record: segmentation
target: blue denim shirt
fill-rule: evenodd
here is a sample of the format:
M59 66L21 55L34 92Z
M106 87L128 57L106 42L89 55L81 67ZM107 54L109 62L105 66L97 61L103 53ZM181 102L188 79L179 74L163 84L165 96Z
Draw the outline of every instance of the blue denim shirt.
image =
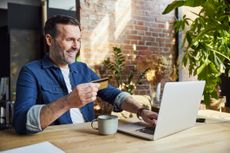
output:
M32 131L28 131L26 127L27 113L30 108L36 105L48 104L68 94L68 91L62 74L60 68L53 64L47 55L46 57L41 60L34 61L23 66L20 72L19 77L17 81L16 100L14 110L14 126L17 133L33 133ZM70 77L72 88L79 84L83 83L87 83L91 81L100 78L85 64L80 62L76 62L69 65L70 73ZM114 102L116 97L122 92L110 85L105 89L99 91L97 96L108 102L114 106L114 111L121 111L120 107ZM92 102L79 109L83 115L85 121L90 121L95 118L93 106L95 104ZM72 123L70 116L70 112L68 111L51 124L68 124Z

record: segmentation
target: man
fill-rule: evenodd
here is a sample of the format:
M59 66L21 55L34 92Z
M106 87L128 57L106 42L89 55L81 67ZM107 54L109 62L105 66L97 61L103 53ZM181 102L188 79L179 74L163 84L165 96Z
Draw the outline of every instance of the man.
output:
M78 21L72 17L59 15L49 18L45 25L45 36L46 42L49 47L49 51L47 56L41 60L35 61L25 65L21 70L17 83L16 100L14 112L14 126L17 133L23 134L40 132L50 125L59 124L79 123L91 121L94 117L93 103L96 99L97 95L114 106L114 111L120 111L124 110L138 114L145 121L151 125L155 124L157 117L156 113L142 108L128 93L122 92L110 85L105 89L98 91L99 84L90 82L99 78L94 72L83 63L75 61L76 56L80 49L81 43L81 36L80 25Z

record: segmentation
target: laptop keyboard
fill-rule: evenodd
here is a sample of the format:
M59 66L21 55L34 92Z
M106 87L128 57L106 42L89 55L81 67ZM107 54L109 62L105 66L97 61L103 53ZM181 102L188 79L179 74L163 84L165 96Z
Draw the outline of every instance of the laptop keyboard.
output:
M144 133L153 135L155 130L155 127L147 127L139 129L136 131L143 132Z

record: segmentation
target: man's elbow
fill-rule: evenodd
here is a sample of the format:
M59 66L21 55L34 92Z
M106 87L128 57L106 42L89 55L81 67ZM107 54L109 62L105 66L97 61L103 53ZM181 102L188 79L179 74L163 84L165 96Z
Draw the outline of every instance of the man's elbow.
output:
M38 131L34 131L27 129L26 122L26 115L25 117L15 116L14 117L13 122L13 126L15 130L16 133L19 134L23 135L28 134L34 134L40 132Z
M19 134L26 134L27 132L26 128L26 124L25 121L21 120L20 119L19 117L15 116L14 115L13 126L14 128L16 133Z

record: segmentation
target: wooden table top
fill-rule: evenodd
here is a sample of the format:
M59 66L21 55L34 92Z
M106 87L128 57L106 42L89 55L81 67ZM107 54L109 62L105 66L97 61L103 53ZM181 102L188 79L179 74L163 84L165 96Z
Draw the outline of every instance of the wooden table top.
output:
M165 153L169 152L174 153L206 153L204 152L213 153L230 153L230 114L226 113L222 113L214 111L208 110L199 111L199 115L207 118L206 123L197 123L194 127L178 133L156 141L150 141L138 138L128 135L122 133L118 133L114 135L105 136L99 135L96 130L94 130L90 127L90 123L86 123L75 125L67 125L51 126L46 129L42 132L38 134L30 135L17 135L14 131L6 130L0 131L0 151L23 146L37 143L45 141L48 141L66 152L81 153L139 153L141 152L146 153L150 152L159 153Z

